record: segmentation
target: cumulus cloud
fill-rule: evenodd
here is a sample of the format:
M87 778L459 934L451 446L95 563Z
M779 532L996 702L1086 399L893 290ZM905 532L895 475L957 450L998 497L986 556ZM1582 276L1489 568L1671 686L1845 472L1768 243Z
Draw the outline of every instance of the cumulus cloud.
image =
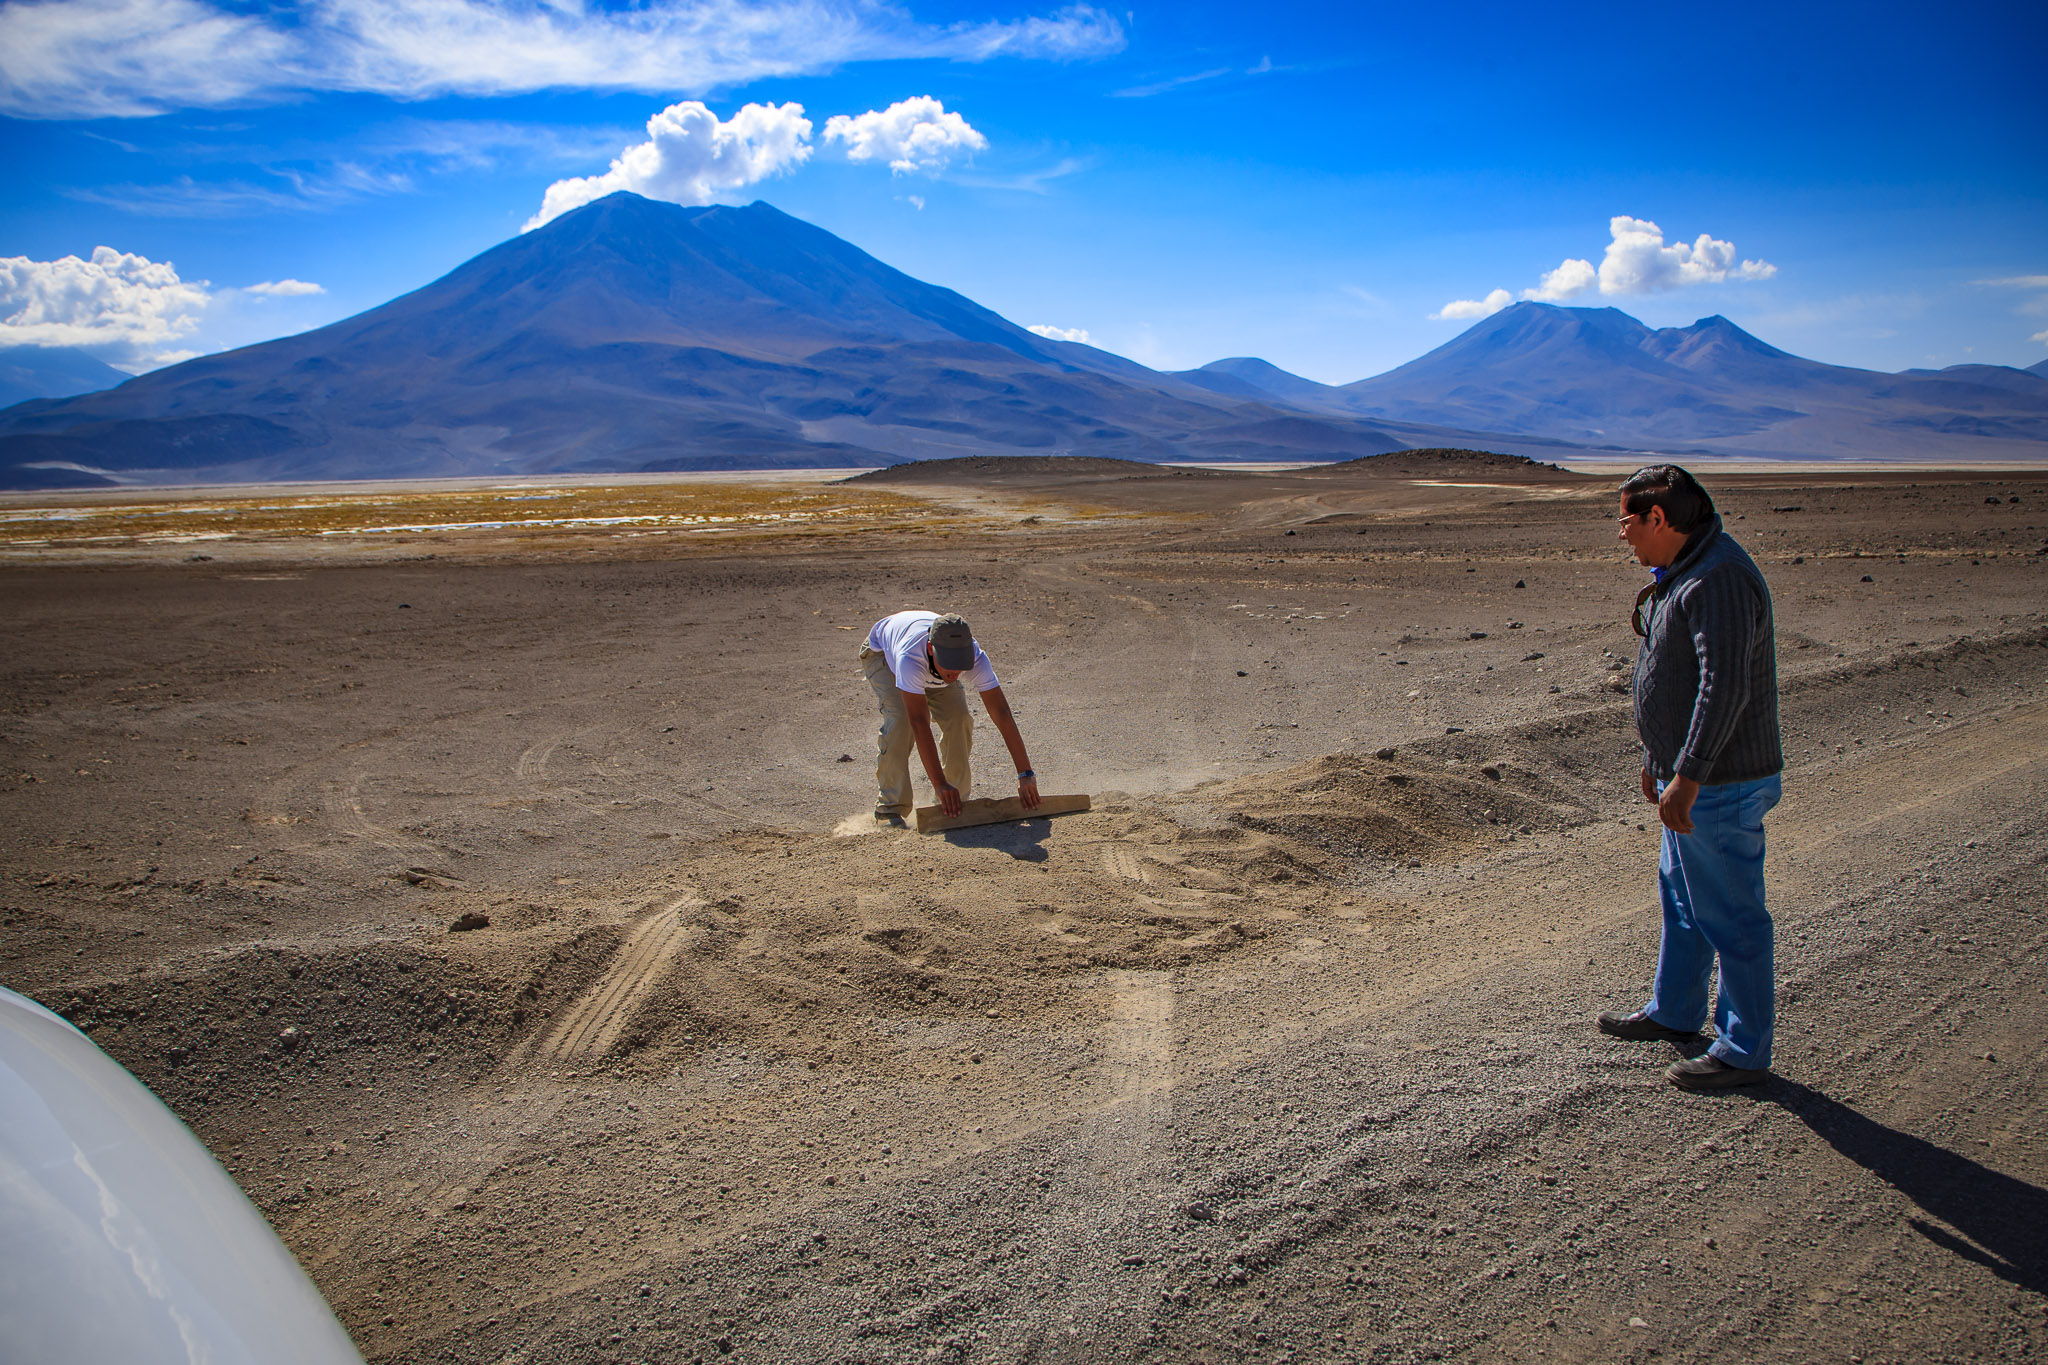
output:
M1589 260L1567 258L1555 269L1544 274L1536 288L1523 291L1522 298L1561 303L1597 285L1599 275Z
M1541 276L1535 287L1522 290L1521 299L1562 303L1596 289L1603 295L1641 295L1701 284L1768 279L1777 273L1777 267L1762 260L1739 260L1734 245L1703 233L1692 243L1664 241L1663 230L1654 222L1620 214L1610 219L1610 241L1598 269L1588 259L1568 258ZM1495 289L1482 300L1455 300L1430 316L1434 319L1464 320L1488 317L1514 300L1507 290Z
M1085 329L1073 328L1062 328L1046 324L1030 325L1027 330L1045 338L1092 345L1090 333Z
M283 280L263 282L245 287L243 292L264 297L288 297L326 294L324 287L315 283L288 278Z
M1068 61L1106 55L1125 46L1124 28L1112 14L1084 3L1016 21L927 25L885 0L657 0L611 9L572 0L321 0L306 6L248 6L221 0L11 0L0 6L0 113L29 118L133 117L275 99L306 91L367 91L407 100L450 95L497 96L551 89L705 93L766 78L823 72L854 61L934 58L978 62L1001 57Z
M114 364L157 365L184 358L192 353L175 349L172 344L195 329L212 298L207 281L182 281L173 265L99 245L88 260L71 255L50 262L23 257L0 258L0 345L85 348Z
M914 96L891 105L885 110L867 112L857 116L835 115L826 121L824 141L845 143L847 160L857 163L886 161L894 175L919 171L935 176L956 156L969 157L988 148L987 138L957 113L945 110L941 101L930 96Z
M623 189L654 199L689 205L707 204L763 180L793 170L811 156L811 123L800 104L747 104L724 122L699 101L687 101L669 106L647 122L648 140L623 150L605 174L560 180L546 190L541 210L523 226L531 231L563 213Z
M1481 300L1455 300L1446 304L1437 312L1429 316L1436 320L1470 320L1488 317L1504 308L1513 301L1513 297L1506 289L1494 289Z
M1769 278L1777 273L1776 266L1760 260L1737 260L1735 245L1702 233L1693 244L1664 242L1663 231L1655 222L1617 215L1610 220L1611 239L1599 270L1599 290L1604 295L1645 294L1705 283Z

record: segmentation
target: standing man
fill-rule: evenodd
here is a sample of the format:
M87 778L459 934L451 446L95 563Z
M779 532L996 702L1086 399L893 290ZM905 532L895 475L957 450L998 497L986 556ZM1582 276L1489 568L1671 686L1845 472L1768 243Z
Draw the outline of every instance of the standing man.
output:
M1643 748L1640 788L1663 824L1659 873L1663 918L1661 947L1651 1001L1633 1014L1602 1013L1600 1030L1624 1039L1692 1040L1706 1021L1716 958L1720 975L1714 1018L1717 1036L1707 1054L1672 1064L1666 1077L1684 1089L1715 1089L1757 1083L1768 1077L1774 1028L1773 924L1765 905L1763 816L1780 800L1783 762L1779 730L1771 598L1757 565L1726 531L1707 494L1689 472L1673 464L1639 469L1620 488L1619 535L1655 579L1638 597L1633 627L1642 639L1633 685L1634 716Z
M971 787L972 723L962 679L975 686L1016 767L1020 801L1029 810L1041 804L1029 755L990 662L960 615L910 609L884 618L873 626L860 652L863 671L875 693L882 714L878 740L876 820L900 825L913 808L908 759L913 743L946 815L957 815ZM936 718L940 736L935 743L931 726Z

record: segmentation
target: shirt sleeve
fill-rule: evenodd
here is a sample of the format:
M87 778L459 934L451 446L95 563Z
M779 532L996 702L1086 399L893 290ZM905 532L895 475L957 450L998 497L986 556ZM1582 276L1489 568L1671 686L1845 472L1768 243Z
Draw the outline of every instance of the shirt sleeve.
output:
M1686 739L1673 767L1678 776L1705 783L1750 700L1750 662L1762 616L1755 587L1739 572L1719 572L1700 577L1683 595L1682 610L1698 663L1698 687Z
M986 692L999 686L996 674L987 655L977 643L973 666L963 674L961 680L968 687L977 692Z

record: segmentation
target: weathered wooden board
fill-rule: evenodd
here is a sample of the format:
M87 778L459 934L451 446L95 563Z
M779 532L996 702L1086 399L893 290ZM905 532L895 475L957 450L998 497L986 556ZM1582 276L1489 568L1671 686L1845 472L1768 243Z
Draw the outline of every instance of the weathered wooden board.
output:
M940 805L918 807L915 812L916 826L919 833L947 831L960 828L1086 811L1090 809L1090 797L1084 794L1074 795L1043 795L1037 809L1025 809L1019 797L1011 796L998 799L978 798L966 800L959 815L948 817Z

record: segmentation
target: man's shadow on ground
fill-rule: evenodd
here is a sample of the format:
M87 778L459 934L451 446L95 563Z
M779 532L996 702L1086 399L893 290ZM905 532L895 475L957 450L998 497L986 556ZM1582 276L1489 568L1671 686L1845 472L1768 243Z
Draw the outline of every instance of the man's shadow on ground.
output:
M1961 1232L1963 1236L1914 1217L1907 1220L1924 1237L1956 1255L1980 1264L2011 1284L2039 1293L2048 1292L2048 1190L1993 1170L1945 1148L1880 1124L1846 1105L1797 1082L1777 1076L1754 1094L1757 1101L1780 1104L1841 1154L1891 1184L1929 1214Z
M1019 820L947 831L942 837L949 843L962 848L995 849L1004 852L1021 861L1044 862L1050 856L1044 844L1051 830L1051 819L1043 815Z

